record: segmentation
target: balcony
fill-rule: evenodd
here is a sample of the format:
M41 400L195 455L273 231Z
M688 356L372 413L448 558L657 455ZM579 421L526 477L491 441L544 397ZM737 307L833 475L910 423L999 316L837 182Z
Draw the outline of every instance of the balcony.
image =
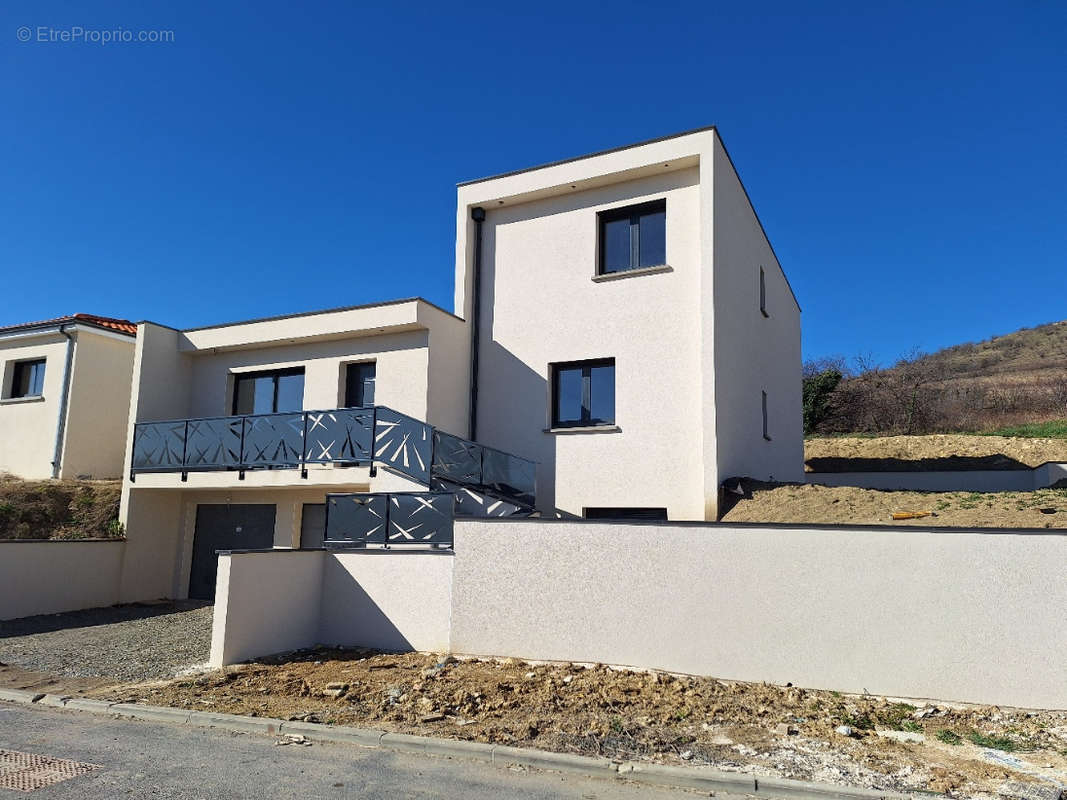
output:
M383 406L136 423L129 479L134 482L138 473L181 472L183 481L190 472L232 470L243 480L245 471L261 469L299 469L306 479L308 465L331 464L343 467L369 467L373 476L378 466L389 468L433 489L452 491L457 495L457 508L501 500L528 510L534 508L536 495L535 462L446 433L423 422Z

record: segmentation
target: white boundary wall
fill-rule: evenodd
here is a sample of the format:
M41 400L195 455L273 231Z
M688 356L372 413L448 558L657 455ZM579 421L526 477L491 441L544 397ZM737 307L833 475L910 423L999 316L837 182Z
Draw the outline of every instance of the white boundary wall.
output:
M1067 532L898 528L849 528L708 524L630 524L535 520L457 521L455 554L277 552L222 555L212 663L218 665L319 642L565 661L596 662L845 691L1034 707L1067 708L1067 676L1061 656L1067 637L1067 588L1061 573L1067 558Z
M0 542L0 621L41 614L48 614L113 605L119 601L119 583L125 540L10 540Z
M1067 463L1048 462L1031 469L998 470L890 471L846 472L811 472L804 475L805 482L809 484L842 487L854 487L884 490L995 492L1016 491L1030 491L1051 487L1061 481L1067 481Z

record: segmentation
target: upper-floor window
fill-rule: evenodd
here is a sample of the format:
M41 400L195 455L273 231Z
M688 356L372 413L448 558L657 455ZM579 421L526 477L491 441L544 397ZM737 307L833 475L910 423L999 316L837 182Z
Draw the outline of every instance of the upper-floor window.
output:
M770 441L771 439L769 428L768 401L768 396L766 391L761 391L761 398L762 420L762 435L765 440Z
M563 363L552 365L552 379L553 403L552 427L568 427L613 425L615 421L615 363L613 358L587 361Z
M349 408L374 406L376 366L374 362L349 363L346 368L345 399L345 407Z
M599 256L598 273L603 274L666 265L665 223L666 211L666 200L658 200L637 205L603 211L598 214L598 248Z
M762 266L759 269L759 298L760 310L764 317L770 317L767 308L766 285L765 271Z
M9 397L14 398L38 397L43 394L43 387L46 359L36 359L17 362L13 364L11 389Z
M232 414L236 415L290 412L303 410L304 377L304 368L285 369L239 374L235 376Z

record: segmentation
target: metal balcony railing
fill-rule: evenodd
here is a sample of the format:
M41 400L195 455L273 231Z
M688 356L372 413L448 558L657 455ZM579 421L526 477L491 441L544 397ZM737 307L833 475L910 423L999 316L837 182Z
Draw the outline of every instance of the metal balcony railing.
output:
M453 547L456 497L452 492L402 492L361 494L345 493L327 494L324 545L327 549L343 549L373 545L388 547L400 545L417 545L439 547Z
M383 406L136 423L131 464L131 481L142 472L181 472L184 480L189 472L237 470L242 480L247 469L294 468L307 478L307 465L331 463L346 466L386 466L434 489L449 484L488 493L527 508L534 507L536 490L535 462L440 431L423 422Z

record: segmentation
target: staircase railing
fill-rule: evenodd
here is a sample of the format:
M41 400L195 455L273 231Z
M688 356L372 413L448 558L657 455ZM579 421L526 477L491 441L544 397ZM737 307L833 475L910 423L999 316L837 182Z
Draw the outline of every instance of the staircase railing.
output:
M236 470L243 481L246 470L287 468L300 469L306 479L308 465L331 463L346 466L369 466L373 473L378 465L392 469L432 488L460 487L490 494L528 509L534 506L536 494L536 464L529 460L458 437L384 406L145 422L135 424L130 479L135 482L137 473L180 472L185 481L189 472Z

